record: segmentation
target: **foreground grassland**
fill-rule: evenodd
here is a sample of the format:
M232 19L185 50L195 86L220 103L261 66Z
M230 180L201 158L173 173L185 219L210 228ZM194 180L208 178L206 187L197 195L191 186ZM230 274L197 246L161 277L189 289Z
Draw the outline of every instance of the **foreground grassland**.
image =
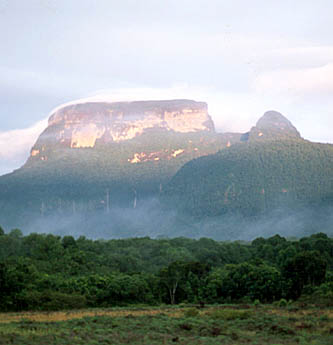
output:
M15 344L19 345L28 344L138 344L205 344L209 345L222 344L318 344L331 345L333 340L333 308L304 307L292 306L281 308L271 306L225 305L208 307L201 309L187 307L169 308L139 308L127 309L121 308L113 309L87 310L64 312L56 312L6 313L0 314L0 344Z

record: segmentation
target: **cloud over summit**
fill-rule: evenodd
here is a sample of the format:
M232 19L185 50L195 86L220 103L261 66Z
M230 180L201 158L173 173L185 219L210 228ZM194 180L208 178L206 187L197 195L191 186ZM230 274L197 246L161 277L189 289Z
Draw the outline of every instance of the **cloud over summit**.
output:
M17 169L21 165L22 165L29 155L30 150L33 145L42 131L46 128L47 124L47 119L38 122L34 125L28 128L24 129L10 130L11 131L0 132L0 175L10 171L10 170Z

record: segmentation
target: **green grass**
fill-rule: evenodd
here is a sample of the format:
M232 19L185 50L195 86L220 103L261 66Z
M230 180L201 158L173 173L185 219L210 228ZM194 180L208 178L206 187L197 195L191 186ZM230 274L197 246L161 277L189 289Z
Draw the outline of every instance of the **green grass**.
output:
M112 310L100 310L96 311L96 316L85 316L84 312L73 314L74 319L68 319L68 313L65 321L49 321L37 322L29 319L29 314L25 313L23 319L19 319L19 314L15 314L17 321L8 323L4 322L0 323L0 344L15 344L19 345L42 344L134 344L191 344L195 345L234 344L317 344L328 345L332 343L333 331L333 315L332 310L315 308L292 310L288 310L270 306L265 306L258 308L253 307L221 306L215 306L198 310L198 313L193 312L193 308L169 308L137 310L120 309ZM49 313L50 320L58 320L61 318L54 318L53 313Z

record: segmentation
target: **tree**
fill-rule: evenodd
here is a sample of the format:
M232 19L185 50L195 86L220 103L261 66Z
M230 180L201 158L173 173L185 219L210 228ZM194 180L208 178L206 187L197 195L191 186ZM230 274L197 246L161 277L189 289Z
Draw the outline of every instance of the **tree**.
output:
M209 276L206 290L207 296L211 302L216 302L216 300L223 302L227 300L237 301L245 297L249 297L252 300L258 299L263 302L270 302L276 299L279 299L281 295L281 279L280 272L275 268L266 264L262 263L255 265L246 262L237 265L233 264L227 265L222 269L221 268L216 270Z
M170 303L173 305L176 301L176 292L179 285L182 279L184 279L185 275L186 269L184 262L179 261L175 261L168 265L167 267L160 270L159 275L161 283L166 287L167 287L170 299Z
M73 236L64 236L61 242L63 247L66 248L64 249L76 247L76 242Z
M7 309L10 303L10 295L12 291L11 282L9 278L8 266L4 262L0 262L0 303L1 309L2 311Z
M21 238L23 235L22 231L19 229L12 229L9 234L9 236L13 237L14 238Z
M34 284L38 276L38 272L29 259L19 258L15 263L3 262L0 263L0 308L3 310L21 310L25 308L25 302L23 296L25 291L30 290L34 290L35 286Z
M322 257L318 251L302 251L294 256L292 259L288 260L282 268L282 272L285 279L289 282L290 288L288 294L290 298L296 299L300 297L302 293L303 289L305 285L318 286L325 281L325 279L327 264L326 260Z
M176 304L176 296L178 300L184 300L196 302L202 298L205 282L206 284L206 279L210 270L210 265L198 262L190 261L192 262L175 261L165 268L161 269L159 273L160 283L167 288L171 304Z

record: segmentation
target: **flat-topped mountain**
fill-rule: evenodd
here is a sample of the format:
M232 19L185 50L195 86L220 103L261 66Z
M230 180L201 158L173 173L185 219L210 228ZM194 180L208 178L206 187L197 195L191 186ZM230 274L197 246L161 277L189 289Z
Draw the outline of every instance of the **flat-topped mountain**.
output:
M157 135L161 137L180 134L201 134L205 135L215 134L214 125L212 120L208 113L207 104L203 102L197 102L190 100L164 100L160 101L108 102L95 102L72 104L58 108L49 118L48 126L31 149L31 156L28 165L39 160L46 161L57 151L66 149L95 148L105 147L111 144L124 144L135 139L142 141L145 137ZM164 158L171 159L182 154L186 154L184 147L177 147L170 151L165 148L160 152L154 152L147 147L145 152L132 151L127 158L128 162L137 163L147 161L156 161ZM192 151L198 151L200 148L192 148Z
M49 119L48 126L32 149L32 156L38 156L45 150L47 145L56 145L60 147L81 148L94 147L100 143L120 142L133 139L143 134L145 131L153 129L162 129L179 133L192 133L200 131L209 131L214 132L214 125L208 113L206 103L189 100L166 100L162 101L142 101L128 102L98 103L95 102L79 104L74 104L62 107L55 111Z
M62 106L53 111L49 119L48 126L31 149L30 157L24 166L13 173L0 177L0 203L6 211L9 226L19 226L26 223L26 214L38 217L56 213L67 214L89 213L98 210L106 213L111 207L137 207L145 198L158 197L165 185L181 166L192 159L214 153L223 148L239 142L241 134L219 134L215 132L213 121L209 115L206 103L189 100L164 100L158 101L114 102L80 102Z

